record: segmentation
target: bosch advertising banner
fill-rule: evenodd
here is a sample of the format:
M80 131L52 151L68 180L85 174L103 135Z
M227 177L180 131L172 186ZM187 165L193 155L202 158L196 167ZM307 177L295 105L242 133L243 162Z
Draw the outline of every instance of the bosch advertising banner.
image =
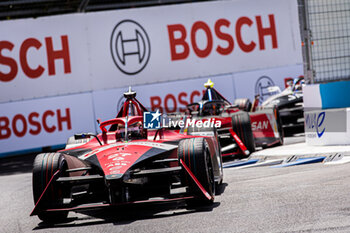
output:
M91 63L94 88L100 89L108 87L116 87L139 84L152 83L237 72L297 64L302 62L301 53L301 46L296 1L288 1L273 0L265 1L253 0L251 1L225 1L167 6L154 8L137 9L121 11L117 14L113 11L90 14L88 18L90 47L91 51Z
M17 151L46 146L64 144L68 137L76 133L89 132L100 132L96 120L99 118L104 121L115 117L122 105L124 100L123 93L128 90L128 87L105 90L94 91L91 93L39 99L26 101L0 104L1 111L0 118L0 155L7 152ZM171 113L177 111L183 111L187 104L195 102L201 99L205 89L203 85L209 77L201 78L178 81L167 82L156 84L134 86L131 88L137 92L137 98L150 110L160 109L165 113ZM251 72L239 73L236 78L231 75L219 75L210 77L213 82L216 89L231 102L240 97L248 97L252 100L255 94L255 88L249 83L259 81L256 86L265 88L260 90L265 91L266 85L261 85L261 76L271 81L270 85L279 85L283 87L283 79L277 74L282 73L288 74L288 77L298 77L299 66L292 69L286 67L280 68ZM246 82L240 82L240 78L247 80Z
M186 105L199 100L208 77L212 78L216 89L231 102L236 98L252 98L259 93L263 99L268 97L265 89L271 85L284 86L283 79L287 77L296 77L302 74L301 45L296 0L270 0L264 1L246 0L206 2L78 14L63 15L30 19L2 21L0 35L0 155L9 152L54 145L64 144L68 137L76 133L97 131L96 118L104 120L115 117L123 101L122 95L130 85L137 92L137 96L146 107L152 109L159 108L168 113L183 110Z
M282 91L285 87L284 78L296 78L303 74L303 69L302 65L292 66L270 69L225 75L220 75L201 78L155 84L135 86L131 88L137 92L137 97L145 107L152 111L159 109L164 113L168 113L184 111L188 104L199 101L202 97L203 93L205 89L203 85L209 78L215 83L214 88L218 91L229 101L233 103L236 98L248 98L253 102L255 95L260 95L260 104L265 100L275 93L268 92L268 88L274 86L278 86ZM108 90L95 91L93 94L94 106L96 117L105 120L115 117L122 106L124 99L123 93L127 91L127 87Z
M91 94L74 95L33 100L18 102L0 104L0 156L4 156L6 152L19 151L29 149L55 145L65 144L68 138L78 132L95 132L94 117L91 98Z
M66 15L33 19L28 19L0 22L0 64L0 102L3 102L49 96L54 96L71 93L77 93L91 90L91 77L89 76L88 49L87 36L84 17L79 17L79 15Z
M298 64L302 62L296 0L273 0L263 1L255 0L245 1L221 1L110 11L82 14L77 14L0 22L0 98L0 102L4 102L44 97L145 84L232 73Z
M205 89L204 84L207 80L207 78L201 78L199 79L194 79L183 81L179 81L148 85L134 86L136 87L131 88L137 92L137 98L145 107L151 111L159 109L164 113L170 113L182 111L185 111L187 105L194 102L201 100L203 93ZM127 88L116 88L116 89L97 91L93 92L94 107L96 115L96 118L100 118L103 120L107 120L115 117L122 106L125 100L123 93L127 91ZM235 98L235 94L232 77L231 75L220 75L222 76L211 77L211 79L215 84L216 89L232 103Z

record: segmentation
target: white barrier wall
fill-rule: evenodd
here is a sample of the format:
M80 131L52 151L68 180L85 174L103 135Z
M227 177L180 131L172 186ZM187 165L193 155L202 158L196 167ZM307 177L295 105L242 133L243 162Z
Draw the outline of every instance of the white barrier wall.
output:
M309 110L322 109L322 101L319 84L313 84L311 85L305 85L303 88L303 95L304 107L306 110L307 111Z
M131 85L138 93L138 97L143 104L150 109L158 107L163 108L167 113L173 111L201 98L204 83L210 76L215 83L215 88L231 101L237 98L253 98L258 93L263 93L268 84L279 85L283 90L285 77L297 77L302 74L302 62L297 9L297 2L293 0L269 0L265 1L253 0L236 0L195 3L79 14L75 14L0 22L0 103L0 154L39 147L64 144L67 138L75 133L96 131L96 117L105 120L115 116L122 103L122 94ZM63 120L68 113L70 125ZM265 82L266 76L273 82Z
M278 86L282 90L286 89L285 88L284 78L296 78L303 74L303 69L302 65L295 65L293 66L288 66L268 69L264 69L253 71L238 73L234 74L234 80L236 96L238 98L248 98L253 99L255 95L260 95L260 104L275 93L268 92L268 87L274 86Z
M96 121L97 117L104 121L116 116L123 103L124 99L123 94L129 88L125 87L106 90L93 91L92 93L79 94L14 102L0 104L0 156L6 152L19 151L34 148L55 145L64 144L69 136L83 132L100 132ZM131 88L137 92L137 98L142 102L144 106L150 110L160 108L167 112L178 111L184 109L187 104L200 100L205 89L203 85L207 80L207 77L180 81L167 82L156 84L134 86ZM300 66L280 68L234 74L235 75L219 75L214 77L210 77L215 84L215 88L226 98L233 103L235 98L246 97L253 99L255 91L253 83L261 77L267 77L273 81L272 85L279 85L282 90L284 85L283 78L273 74L283 73L287 77L298 77L302 72Z
M304 94L304 104L305 110L304 114L305 122L305 132L306 142L311 145L337 145L350 144L350 107L350 102L348 97L350 89L350 81L338 81L340 82L322 83L323 84L306 85L303 90Z
M89 68L87 34L85 24L85 17L80 17L80 15L67 15L63 16L57 16L34 19L25 19L0 22L0 59L0 103L3 102L66 94L77 93L91 90L91 79Z
M248 1L226 1L176 5L153 8L137 9L114 12L101 12L89 15L88 29L91 48L91 60L93 83L94 88L116 87L183 79L263 68L283 66L301 62L299 26L297 12L297 5L295 1L288 1L272 0L266 1L252 0Z
M321 110L307 111L304 113L305 123L305 133L306 143L310 145L350 145L350 108L338 108L336 109L329 109Z
M18 102L0 104L1 113L0 116L0 155L4 153L48 146L66 144L68 137L80 132L95 132L94 117L91 95L89 92L88 94L82 94L33 100Z
M110 11L82 14L75 14L0 22L0 95L0 102L4 102L106 89L207 76L299 64L302 60L301 55L297 5L295 0L273 0L263 1L255 0L241 1L221 1Z
M279 68L240 73L225 75L209 76L215 85L214 86L224 97L232 103L237 98L249 98L252 102L255 94L264 94L262 100L267 98L272 94L267 92L268 86L279 86L283 91L284 87L284 79L289 77L296 78L303 74L303 70L302 65L298 65ZM204 84L209 77L192 79L184 81L175 81L149 85L131 86L137 93L137 97L145 107L151 110L160 109L167 113L171 112L184 110L187 104L199 101L202 97L204 89ZM124 98L123 93L128 89L126 88L118 88L114 89L97 91L93 92L94 106L96 117L99 117L103 120L109 119L116 116L123 103Z
M178 81L149 85L134 86L131 88L137 92L137 99L149 110L161 109L163 112L168 113L185 110L186 105L201 100L204 89L205 91L204 84L207 80L207 78L201 78L197 79L192 79L184 81ZM127 91L127 88L117 88L115 89L98 91L93 92L94 106L96 117L106 120L116 116L124 101L123 93ZM226 98L232 102L235 98L235 92L231 75L222 75L214 77L210 77L215 84L215 88Z

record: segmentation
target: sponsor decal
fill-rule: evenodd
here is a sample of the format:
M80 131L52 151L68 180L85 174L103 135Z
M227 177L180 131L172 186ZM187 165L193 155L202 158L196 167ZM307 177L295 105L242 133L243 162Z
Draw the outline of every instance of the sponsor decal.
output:
M260 121L252 122L251 127L252 125L252 129L253 131L260 130L264 130L268 129L269 123L267 120L265 121Z
M176 148L177 146L169 144L160 143L148 142L127 142L129 143L119 144L122 145L133 145L146 146L160 149L169 150Z
M213 52L217 53L224 56L231 54L238 49L246 53L249 53L255 50L266 50L265 36L271 37L272 49L278 49L278 42L277 38L275 18L274 14L269 14L267 17L265 16L258 15L254 18L243 16L234 22L224 18L217 19L214 25L209 25L204 21L197 21L192 24L191 28L186 28L186 26L182 24L175 24L167 25L171 58L172 61L183 60L187 59L192 51L199 58L206 58ZM259 41L248 40L243 32L245 30L249 30L256 34ZM227 46L217 45L215 44L215 38L226 42ZM263 20L267 20L268 24L263 25ZM234 33L227 33L226 31L236 32ZM206 41L204 45L201 42ZM200 37L201 32L203 36Z
M123 20L116 25L112 33L110 44L111 54L115 64L120 71L128 75L134 75L142 71L146 66L149 60L151 52L150 40L146 32L142 26L138 23L132 20Z
M266 76L262 76L256 81L255 88L255 95L259 95L259 103L261 103L269 97L276 93L273 93L269 91L269 87L275 86L274 82L273 81L270 77Z
M97 154L104 151L112 148L116 146L118 144L114 143L112 144L108 144L110 145L104 146L102 147L92 151L87 154L83 155L82 155L78 158L83 160L88 158L95 154Z
M205 93L205 90L199 91L201 90L193 90L192 92L188 93L183 91L177 94L168 93L163 98L160 96L151 96L150 98L151 110L154 111L158 108L161 112L172 113L177 111L184 112L186 111L186 106L191 103L193 103L197 100L199 100L201 96Z
M0 71L0 81L5 82L9 82L13 80L17 77L19 73L19 69L23 70L24 75L30 79L35 79L41 77L46 71L49 76L56 76L56 67L59 63L56 64L56 60L60 60L63 61L64 74L68 74L72 72L71 69L71 65L69 47L69 42L68 35L62 35L60 38L46 37L44 42L39 40L35 38L28 38L23 41L19 49L19 57L3 55L3 51L10 51L9 55L14 55L12 51L15 49L15 45L10 41L5 41L7 40L0 41L0 66L6 67L4 72ZM47 63L47 67L45 71L46 64L39 64L34 61L33 60L32 56L28 56L33 53L37 53L42 56L46 57ZM54 48L54 40L60 41L61 44L61 48Z
M35 136L40 134L41 132L54 133L58 131L64 131L65 129L70 130L72 129L72 123L71 118L70 107L65 109L58 109L54 111L52 110L47 110L41 114L37 112L32 112L28 115L24 115L20 113L16 114L12 119L6 116L0 116L0 140L8 139L12 136L15 136L19 138L26 136L28 134Z
M307 129L311 130L315 129L317 134L317 137L320 138L322 137L326 129L325 125L323 124L324 122L326 117L326 113L325 112L322 112L318 113L310 113L306 114L305 124Z

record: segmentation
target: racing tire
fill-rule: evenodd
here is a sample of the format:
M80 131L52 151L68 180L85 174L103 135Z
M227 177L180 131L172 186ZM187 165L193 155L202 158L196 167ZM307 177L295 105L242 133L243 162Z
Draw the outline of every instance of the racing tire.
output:
M195 127L189 127L188 130L188 135L194 135L199 136L197 135L204 136L209 136L213 135L214 136L218 139L217 131L215 127L199 127L193 126ZM220 189L221 184L223 183L223 179L222 178L219 182L215 182L215 194L219 188ZM223 165L223 162L221 154L221 147L220 143L217 143L217 146L220 153L220 159L219 164ZM223 167L221 166L219 166L222 174L223 174ZM198 133L203 133L201 134L196 134Z
M284 132L282 123L278 108L276 107L274 107L274 114L276 119L277 127L279 134L279 142L275 145L278 146L283 145L284 141Z
M59 170L58 177L64 175L67 168L67 163L64 157L61 153L42 153L37 155L34 161L33 168L32 184L33 192L34 204L36 204L46 187L49 182L54 174ZM56 208L63 204L63 200L62 196L63 192L61 188L52 185L51 182L51 186L47 189L45 194L42 198L40 202L38 207L41 211L49 208ZM48 222L52 223L64 221L67 217L69 211L59 211L55 212L53 211L51 212L39 212L38 217L44 222Z
M255 142L253 132L251 127L251 123L249 115L247 112L240 112L238 113L234 113L232 116L232 128L233 130L241 140L246 147L250 154L255 151Z
M203 187L209 194L209 195L214 196L215 192L215 187L214 174L212 162L208 146L204 138L193 138L191 139L187 139L180 141L178 151L178 158L182 160L191 171ZM213 199L209 200L206 198L197 185L187 173L186 171L183 172L182 181L188 185L188 189L189 193L193 194L195 198L187 200L186 202L189 207L204 205L209 205L213 203Z
M235 99L235 100L233 104L233 105L237 105L239 109L247 112L250 112L252 105L252 104L248 98L238 98L240 99Z

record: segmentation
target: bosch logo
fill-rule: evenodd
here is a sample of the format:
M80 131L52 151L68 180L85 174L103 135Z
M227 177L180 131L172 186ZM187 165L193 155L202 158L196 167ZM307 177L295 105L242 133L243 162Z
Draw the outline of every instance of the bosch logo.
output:
M123 20L116 25L112 33L111 40L111 52L114 62L120 71L128 75L132 75L136 74L140 72L144 69L148 62L150 57L151 50L149 37L143 27L138 23L132 20Z
M255 85L255 94L258 95L259 95L259 102L261 103L268 97L272 95L273 94L268 91L269 86L270 87L275 86L274 82L273 81L270 77L266 76L261 76L257 81Z

